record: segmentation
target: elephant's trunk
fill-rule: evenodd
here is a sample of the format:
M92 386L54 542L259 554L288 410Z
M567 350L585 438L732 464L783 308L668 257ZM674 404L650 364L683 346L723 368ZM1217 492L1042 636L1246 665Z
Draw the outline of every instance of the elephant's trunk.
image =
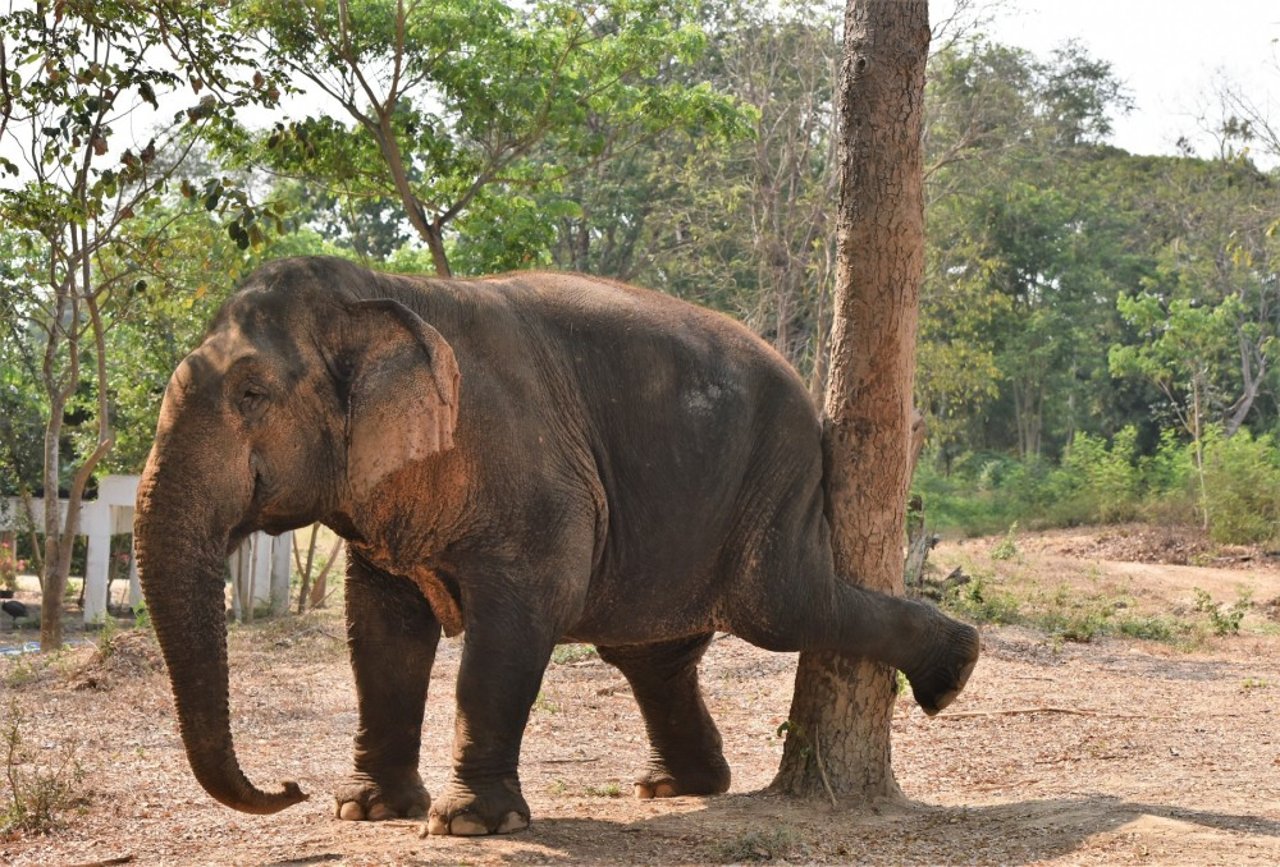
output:
M135 521L135 537L139 574L148 608L169 674L186 755L196 778L213 799L242 812L265 814L276 812L307 798L294 781L285 783L279 792L264 792L249 782L240 769L232 742L229 721L224 569L228 531L210 531L209 524L217 524L216 511L197 502L207 494L196 486L180 485L163 470L153 451L140 487Z

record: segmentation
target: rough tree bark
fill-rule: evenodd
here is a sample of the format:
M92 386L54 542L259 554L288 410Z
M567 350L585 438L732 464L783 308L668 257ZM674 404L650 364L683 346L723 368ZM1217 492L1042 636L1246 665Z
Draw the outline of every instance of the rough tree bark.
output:
M866 586L902 594L905 511L911 459L912 395L919 295L923 272L922 108L925 65L930 37L927 0L847 0L844 53L838 81L840 110L838 256L830 376L825 397L828 507L837 572ZM890 722L896 689L894 671L880 664L828 654L803 653L800 660L783 758L774 786L791 794L852 802L900 795L890 762Z

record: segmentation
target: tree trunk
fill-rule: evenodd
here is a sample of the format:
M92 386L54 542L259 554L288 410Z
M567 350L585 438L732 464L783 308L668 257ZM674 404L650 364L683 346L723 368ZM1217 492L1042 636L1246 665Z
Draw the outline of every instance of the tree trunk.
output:
M330 549L325 563L316 577L310 592L309 606L312 610L323 608L328 597L327 582L327 576L331 571L339 551L342 547L344 541L338 537Z
M1039 457L1043 420L1043 381L1035 380L1025 381L1015 378L1012 384L1014 398L1015 414L1019 435L1020 456L1024 461Z
M922 98L929 39L927 0L848 0L839 87L840 115L838 258L830 378L825 400L829 515L837 571L881 591L902 594L905 512L911 450L912 398L919 295L923 270ZM901 796L890 763L890 720L896 692L894 671L880 664L830 655L801 653L784 756L774 786L794 794L852 801Z
M1205 469L1204 444L1203 438L1204 432L1202 409L1202 398L1204 377L1198 372L1192 379L1192 397L1191 432L1193 437L1194 459L1200 490L1200 507L1202 518L1202 528L1206 531L1210 528L1210 520Z
M1260 393L1261 387L1267 376L1267 355L1262 351L1255 351L1254 342L1245 336L1244 330L1238 327L1238 341L1241 361L1242 393L1229 409L1227 418L1224 424L1224 436L1228 437L1234 436L1250 413L1252 405ZM1253 370L1255 358L1257 362L1257 371Z
M63 548L61 541L62 519L59 496L60 458L59 447L63 416L64 402L50 389L50 411L45 433L44 476L44 537L43 566L40 575L42 609L40 631L41 648L44 653L61 650L63 640L62 607L70 566L69 562L64 564L61 555Z
M408 175L391 120L390 108L378 113L378 125L371 129L378 143L406 212L409 222L427 244L432 257L437 277L448 277L452 276L443 240L442 225L429 219L425 209L410 185Z

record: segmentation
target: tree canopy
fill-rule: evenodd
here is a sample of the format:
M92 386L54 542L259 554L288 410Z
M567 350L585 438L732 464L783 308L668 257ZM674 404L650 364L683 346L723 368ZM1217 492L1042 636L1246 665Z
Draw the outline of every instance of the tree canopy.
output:
M327 252L402 271L475 273L549 265L622 278L716 307L746 321L823 391L834 271L834 65L840 53L839 9L803 0L761 7L730 0L670 5L642 0L521 5L495 1L191 4L173 0L144 13L132 4L38 3L4 17L0 125L0 329L0 483L7 493L72 488L87 459L109 442L83 474L138 468L149 444L159 390L215 306L256 262L286 253ZM1106 445L1132 429L1129 465L1138 473L1165 448L1213 445L1243 432L1260 442L1280 428L1276 356L1280 177L1252 160L1274 144L1275 121L1240 93L1225 100L1216 153L1136 157L1108 144L1112 124L1131 104L1111 65L1072 42L1043 57L985 39L978 28L944 40L929 61L925 107L926 251L915 396L931 432L917 483L943 500L961 490L1046 510L1048 481L1087 437Z

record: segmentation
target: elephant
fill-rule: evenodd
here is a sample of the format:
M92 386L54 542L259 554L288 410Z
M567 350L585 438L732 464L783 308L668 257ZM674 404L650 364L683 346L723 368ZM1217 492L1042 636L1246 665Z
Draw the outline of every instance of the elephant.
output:
M216 313L201 344L180 362L166 387L137 499L134 539L142 588L169 675L184 749L197 782L217 801L243 812L272 813L307 798L295 782L261 791L241 771L230 732L224 569L227 555L252 531L279 533L321 521L348 542L344 614L358 706L353 772L335 787L337 817L354 821L420 816L435 834L474 835L520 831L531 821L517 774L522 735L555 644L588 642L630 682L650 743L650 760L634 784L637 796L710 795L726 791L731 777L719 734L700 693L697 664L717 631L774 651L827 651L879 660L906 673L916 700L931 716L955 699L979 657L979 633L925 603L861 588L835 572L827 509L823 419L795 371L758 336L723 314L620 282L561 272L524 272L474 279L412 277L376 272L337 258L301 257L270 262L250 275ZM462 636L451 778L433 800L419 776L419 749L429 677L441 633Z

